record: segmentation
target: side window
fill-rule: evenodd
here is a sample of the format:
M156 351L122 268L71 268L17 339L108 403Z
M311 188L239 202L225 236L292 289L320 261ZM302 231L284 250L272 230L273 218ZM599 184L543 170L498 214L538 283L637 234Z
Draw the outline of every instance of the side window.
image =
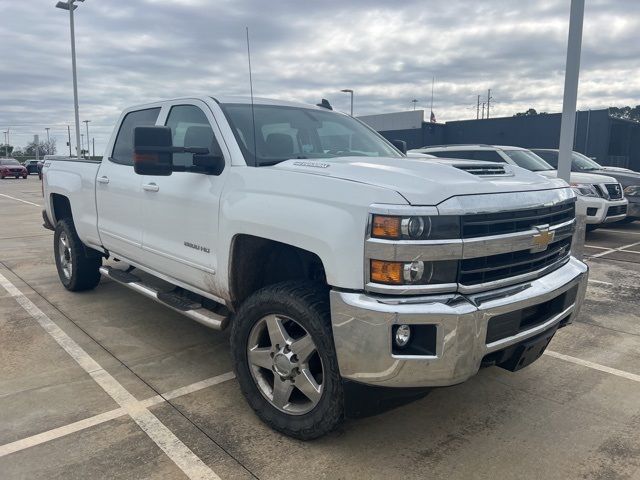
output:
M140 126L154 126L160 112L160 107L150 109L135 111L129 113L124 117L117 135L111 158L113 162L125 165L133 165L133 132L135 127Z
M172 107L169 114L165 125L171 128L173 140L173 146L180 147L207 147L211 155L222 155L221 150L209 121L202 110L198 107L193 105L178 105ZM193 153L175 153L173 159L174 166L180 166L189 167L193 166Z
M473 154L472 158L475 160L480 160L493 162L497 162L506 163L504 159L500 156L498 152L491 150L477 150L472 152L468 152Z

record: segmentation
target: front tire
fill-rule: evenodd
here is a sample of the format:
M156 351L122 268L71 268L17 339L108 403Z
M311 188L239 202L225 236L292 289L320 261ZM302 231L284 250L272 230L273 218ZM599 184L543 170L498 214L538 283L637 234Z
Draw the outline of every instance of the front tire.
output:
M78 236L72 219L66 218L59 221L56 225L54 236L54 253L57 270L61 282L68 291L83 291L95 288L100 280L99 268L102 263L102 257L98 252L85 246Z
M232 323L231 344L235 371L243 394L260 419L274 429L289 436L303 440L318 438L336 428L344 418L344 396L330 324L328 291L325 286L299 281L281 283L266 287L252 295L240 308Z

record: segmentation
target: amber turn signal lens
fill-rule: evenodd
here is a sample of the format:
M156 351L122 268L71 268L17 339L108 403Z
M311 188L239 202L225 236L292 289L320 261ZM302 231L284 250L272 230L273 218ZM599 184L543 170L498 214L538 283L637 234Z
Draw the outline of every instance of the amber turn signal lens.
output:
M384 284L399 285L403 283L403 263L399 262L392 262L377 260L371 260L370 267L370 277L372 282Z
M373 216L372 231L372 236L376 238L397 239L401 238L401 217L375 215Z

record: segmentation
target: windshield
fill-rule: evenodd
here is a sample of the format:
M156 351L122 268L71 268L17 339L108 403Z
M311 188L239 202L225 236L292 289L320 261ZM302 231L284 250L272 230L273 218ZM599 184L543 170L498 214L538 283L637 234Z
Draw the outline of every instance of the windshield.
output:
M0 165L20 165L20 164L17 160L13 159L0 159Z
M602 168L599 164L582 154L574 151L572 154L572 170L579 171L588 171L601 170Z
M517 165L531 171L543 171L554 170L554 168L537 155L530 151L526 150L503 150L505 154L511 158Z
M322 159L329 160L336 157L349 156L402 157L401 153L380 136L362 123L348 116L326 111L297 107L269 105L254 105L255 127L256 137L254 141L253 130L252 106L248 104L221 104L223 110L249 165L260 166L272 165L290 159Z

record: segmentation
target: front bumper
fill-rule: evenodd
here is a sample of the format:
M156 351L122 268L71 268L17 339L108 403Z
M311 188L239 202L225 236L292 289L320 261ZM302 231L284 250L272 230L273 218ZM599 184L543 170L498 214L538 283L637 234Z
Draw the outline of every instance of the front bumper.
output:
M423 387L452 385L466 380L477 373L485 356L513 345L563 323L570 323L577 315L586 290L589 267L572 257L568 263L548 275L526 283L501 289L470 295L451 294L453 295L393 298L333 290L331 294L331 311L333 334L341 374L343 378L367 384L391 387ZM488 322L494 316L525 309L551 300L577 286L575 301L560 313L529 329L491 343L486 342ZM437 326L435 355L429 356L393 355L392 350L391 333L393 324L428 324Z
M609 215L609 209L613 207L622 206L628 203L626 199L616 200L607 200L602 198L579 196L578 201L584 205L587 213L586 222L588 224L596 224L594 225L618 221L625 218L627 214L617 215Z

